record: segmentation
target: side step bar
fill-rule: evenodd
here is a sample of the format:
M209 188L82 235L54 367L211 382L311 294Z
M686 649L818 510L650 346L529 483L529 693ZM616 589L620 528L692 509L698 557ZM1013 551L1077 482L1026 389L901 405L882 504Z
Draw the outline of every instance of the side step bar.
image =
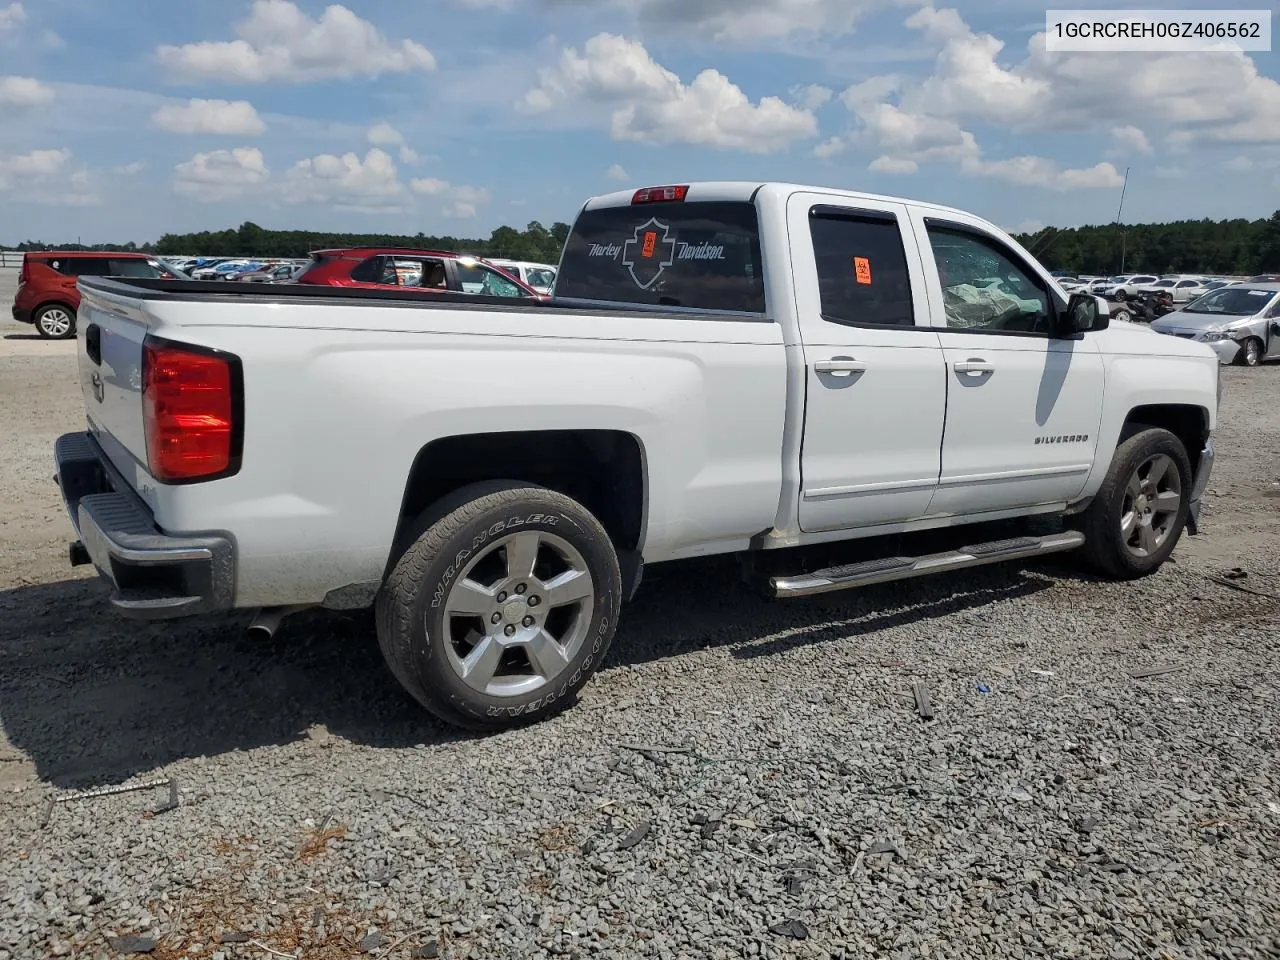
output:
M772 577L769 581L770 592L774 598L804 597L875 584L883 583L1012 560L1034 558L1049 554L1069 551L1080 547L1086 541L1082 533L1071 531L1041 537L1024 537L972 545L957 550L917 557L895 557L826 568L805 574Z

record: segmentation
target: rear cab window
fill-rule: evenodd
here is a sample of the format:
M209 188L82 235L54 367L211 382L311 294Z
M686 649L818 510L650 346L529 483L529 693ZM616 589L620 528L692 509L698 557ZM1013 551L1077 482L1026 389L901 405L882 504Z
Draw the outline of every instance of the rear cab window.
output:
M760 314L766 313L758 217L754 203L742 201L691 201L651 203L584 210L578 217L567 240L555 280L556 298Z

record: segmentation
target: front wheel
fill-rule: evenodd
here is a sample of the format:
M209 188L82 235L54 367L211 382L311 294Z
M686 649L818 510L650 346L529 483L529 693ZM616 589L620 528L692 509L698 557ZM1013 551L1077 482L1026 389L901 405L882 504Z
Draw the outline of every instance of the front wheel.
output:
M1122 306L1117 308L1112 317L1119 322L1129 322L1132 318L1132 314L1128 308Z
M1262 353L1262 345L1259 339L1254 337L1248 337L1241 345L1237 358L1237 362L1242 365L1252 367L1259 363Z
M450 724L478 730L493 730L545 718L567 707L604 658L614 633L620 607L621 581L617 558L610 539L598 520L578 502L548 489L509 482L489 482L462 489L424 520L425 530L398 559L376 601L379 642L390 669L404 687L427 709Z
M1181 440L1164 428L1136 426L1116 449L1109 471L1091 504L1075 521L1087 539L1082 551L1089 564L1107 576L1121 580L1137 579L1156 572L1172 553L1186 524L1192 481L1190 461Z
M40 308L33 318L33 322L41 337L49 339L69 339L75 335L75 313L70 308L60 304L52 304Z

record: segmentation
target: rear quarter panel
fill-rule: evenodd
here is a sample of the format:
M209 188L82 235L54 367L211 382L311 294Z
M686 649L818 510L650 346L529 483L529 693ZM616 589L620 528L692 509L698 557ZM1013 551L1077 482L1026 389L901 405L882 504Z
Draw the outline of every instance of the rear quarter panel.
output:
M323 303L240 304L160 301L147 305L154 330L171 338L230 351L243 359L246 417L242 471L229 479L178 487L144 483L144 494L164 529L174 532L225 531L238 542L237 603L244 606L318 601L331 589L382 578L411 466L422 447L438 438L480 432L561 429L625 430L640 440L647 469L644 556L650 562L744 547L752 535L771 527L779 505L786 374L781 328L769 322L562 314ZM504 464L500 447L492 452L501 475L519 478L521 463Z

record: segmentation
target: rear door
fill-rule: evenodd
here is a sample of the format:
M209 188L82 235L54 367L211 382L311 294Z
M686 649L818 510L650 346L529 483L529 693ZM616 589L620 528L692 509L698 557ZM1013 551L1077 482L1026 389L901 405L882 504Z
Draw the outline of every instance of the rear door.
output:
M938 334L930 325L924 276L905 204L798 193L788 200L788 223L805 368L806 400L801 466L800 526L806 533L905 521L925 515L937 485L946 401L946 380Z

